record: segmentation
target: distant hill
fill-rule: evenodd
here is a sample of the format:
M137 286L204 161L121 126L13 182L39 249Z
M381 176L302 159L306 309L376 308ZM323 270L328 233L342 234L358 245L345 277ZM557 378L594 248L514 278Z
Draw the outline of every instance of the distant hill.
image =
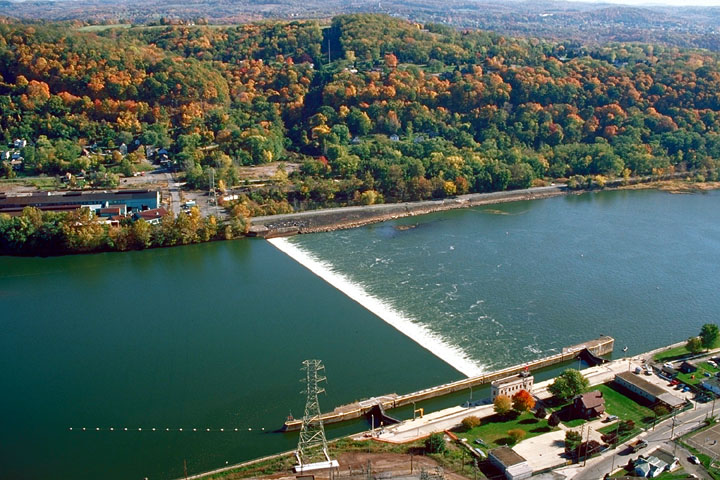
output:
M720 40L715 32L720 28L720 9L692 7L635 7L606 4L578 3L554 1L447 0L311 0L300 2L293 0L230 1L222 0L193 0L169 3L165 0L101 0L15 1L1 0L0 14L24 20L80 21L94 23L156 23L162 20L189 23L241 23L266 19L328 19L338 14L351 13L384 13L422 23L444 23L460 28L479 28L506 34L561 39L573 39L585 42L604 43L616 41L646 41L686 47L720 49Z

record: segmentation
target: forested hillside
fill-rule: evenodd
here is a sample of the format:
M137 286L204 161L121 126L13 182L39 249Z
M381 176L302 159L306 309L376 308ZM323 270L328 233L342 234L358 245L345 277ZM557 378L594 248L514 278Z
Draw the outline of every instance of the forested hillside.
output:
M240 183L236 167L280 160L303 163L300 172L251 193L258 213L328 205L414 200L462 193L521 188L558 178L657 174L677 170L696 170L708 178L717 179L720 154L720 70L717 54L648 45L613 45L595 49L572 42L563 43L507 38L480 31L458 31L443 25L420 25L382 15L337 16L329 27L315 22L265 23L227 27L188 26L142 27L81 32L62 25L0 24L0 139L27 138L31 144L24 149L26 173L59 173L118 168L121 158L79 154L85 145L141 144L128 160L139 161L148 146L166 147L191 186L206 187L210 166L228 188Z

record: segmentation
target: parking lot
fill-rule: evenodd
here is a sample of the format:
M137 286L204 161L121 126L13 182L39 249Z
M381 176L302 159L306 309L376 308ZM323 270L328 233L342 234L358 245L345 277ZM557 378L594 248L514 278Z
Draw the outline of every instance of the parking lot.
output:
M720 423L708 429L700 432L688 438L687 443L701 452L711 457L715 461L720 455Z

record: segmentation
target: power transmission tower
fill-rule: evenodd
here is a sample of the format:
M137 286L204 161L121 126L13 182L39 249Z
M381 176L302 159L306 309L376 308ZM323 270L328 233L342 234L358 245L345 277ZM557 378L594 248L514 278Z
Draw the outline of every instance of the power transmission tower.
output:
M319 373L325 369L320 360L304 360L302 369L305 371L305 377L302 381L306 382L306 403L296 456L298 462L301 467L312 462L313 450L320 448L325 461L330 461L323 424L320 416L321 414L317 395L326 391L318 385L327 379Z

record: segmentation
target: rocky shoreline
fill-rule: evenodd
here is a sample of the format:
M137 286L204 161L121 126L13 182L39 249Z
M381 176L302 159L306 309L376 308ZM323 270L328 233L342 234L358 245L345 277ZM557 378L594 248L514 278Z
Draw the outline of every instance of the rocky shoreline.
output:
M253 218L248 236L268 238L306 233L322 232L352 228L399 218L455 209L516 201L539 199L574 193L563 184L546 187L539 187L522 190L462 195L448 199L403 203L335 208Z

